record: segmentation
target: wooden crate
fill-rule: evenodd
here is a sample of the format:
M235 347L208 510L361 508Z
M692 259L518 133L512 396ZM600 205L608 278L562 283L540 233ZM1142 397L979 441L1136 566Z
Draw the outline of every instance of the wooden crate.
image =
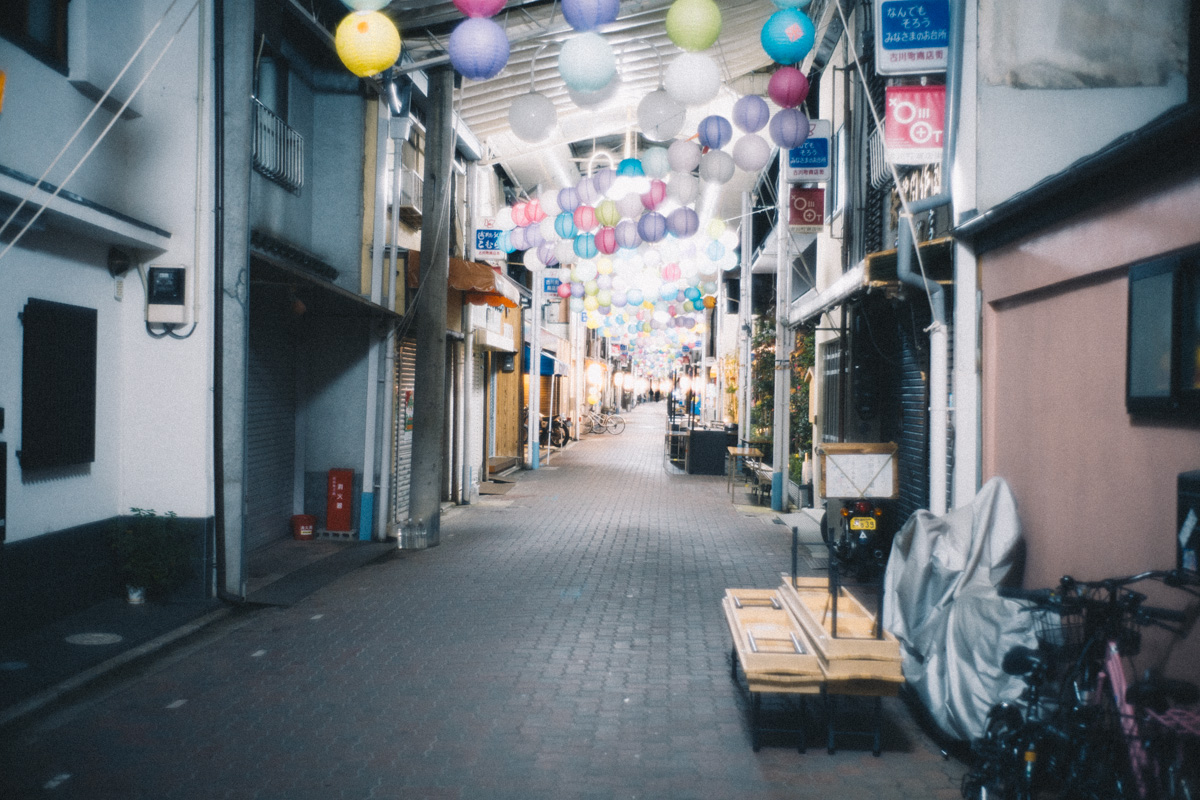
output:
M825 676L819 658L798 622L785 606L776 591L757 589L727 589L722 605L737 655L752 691L817 693Z
M816 449L819 460L818 495L828 498L860 498L893 499L899 496L899 479L896 458L897 444L890 443L829 443L819 445Z
M837 637L832 634L832 599L826 578L797 578L794 586L790 576L785 574L778 595L800 626L819 657L827 681L903 683L900 644L894 636L885 631L883 638L875 638L875 617L845 586L840 589L837 614Z

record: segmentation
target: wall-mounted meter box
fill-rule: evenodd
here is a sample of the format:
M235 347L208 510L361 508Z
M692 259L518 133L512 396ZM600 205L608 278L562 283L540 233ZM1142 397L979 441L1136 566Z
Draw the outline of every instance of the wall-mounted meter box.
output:
M147 309L146 314L147 322L158 324L182 324L186 322L185 296L186 267L172 267L152 266L147 269Z

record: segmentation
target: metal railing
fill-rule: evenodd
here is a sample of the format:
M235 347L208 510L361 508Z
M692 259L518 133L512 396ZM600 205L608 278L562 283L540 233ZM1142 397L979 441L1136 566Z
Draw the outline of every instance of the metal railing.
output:
M252 98L254 113L254 123L252 135L253 168L265 177L294 193L299 193L304 183L304 140L302 136L256 98Z

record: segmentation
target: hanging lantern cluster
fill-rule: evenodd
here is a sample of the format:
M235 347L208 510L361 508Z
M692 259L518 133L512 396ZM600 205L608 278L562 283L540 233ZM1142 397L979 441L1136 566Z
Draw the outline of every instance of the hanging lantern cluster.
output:
M782 149L789 150L800 146L807 140L811 125L801 106L809 92L809 80L795 65L803 60L811 50L815 41L815 27L811 19L802 9L808 6L810 0L773 0L779 8L765 23L760 34L760 42L768 56L781 65L772 75L768 84L768 94L781 109L771 118L768 130L773 141Z
M451 31L448 48L451 64L458 73L468 79L480 81L495 77L507 64L510 54L510 48L507 35L502 27L491 18L504 8L505 0L454 0L454 5L467 17Z

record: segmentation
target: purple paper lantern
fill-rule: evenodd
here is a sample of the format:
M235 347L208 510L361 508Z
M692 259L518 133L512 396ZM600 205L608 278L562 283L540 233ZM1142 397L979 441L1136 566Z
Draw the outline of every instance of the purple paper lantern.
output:
M453 0L455 7L467 17L491 17L498 13L505 5L506 0Z
M514 249L523 251L529 248L529 243L527 239L527 233L529 229L525 227L516 227L509 232L510 237L510 241Z
M557 201L562 211L568 212L572 212L580 205L581 201L577 189L573 187L567 187L559 190L557 194Z
M573 212L564 210L555 218L555 231L558 236L563 239L573 238L578 232L573 219Z
M623 249L627 249L631 250L637 248L641 243L641 238L638 232L637 222L630 219L625 219L618 223L615 233L618 246Z
M570 286L571 296L574 298L580 299L584 297L585 291L583 284L579 282L573 282Z
M784 108L777 112L772 118L769 125L769 130L772 140L782 149L789 150L800 146L807 140L810 128L809 120L801 110L793 108Z
M782 108L793 108L802 104L809 92L809 82L805 75L797 68L790 66L786 66L778 69L771 77L768 84L768 93L772 100Z
M812 21L805 13L793 8L786 8L775 12L764 25L760 35L760 42L767 55L780 64L789 65L800 62L810 51L815 40L815 27Z
M538 248L537 252L539 257L546 266L552 266L558 263L558 259L556 253L556 247L554 242L543 242Z
M650 243L656 242L662 239L665 235L667 231L667 219L657 212L650 212L645 214L639 219L637 229L639 234L643 241Z
M597 204L601 197L602 193L598 189L593 178L589 177L585 177L579 181L576 187L582 204L593 206Z
M563 0L561 7L562 13L564 18L572 28L578 31L590 31L616 20L619 10L619 0Z
M731 123L720 115L711 115L704 118L698 126L698 138L702 146L711 149L720 149L731 141L733 132Z
M485 80L496 76L506 66L510 53L508 39L503 29L492 19L478 17L465 19L456 26L449 39L448 51L452 65L464 77L474 80Z
M733 122L742 130L748 133L756 133L768 124L771 110L764 99L757 95L745 95L735 102L733 109Z
M591 178L591 183L598 195L602 196L606 194L616 180L617 174L612 168L605 168L596 172Z
M597 253L597 248L594 235L589 233L584 233L576 236L574 242L574 250L577 256L583 259L591 259L596 257Z
M525 232L526 249L538 248L544 241L544 237L540 226L536 224L532 224L524 228Z
M687 207L682 207L673 210L667 220L668 231L677 238L682 239L689 238L697 232L699 224L698 214L692 209Z

